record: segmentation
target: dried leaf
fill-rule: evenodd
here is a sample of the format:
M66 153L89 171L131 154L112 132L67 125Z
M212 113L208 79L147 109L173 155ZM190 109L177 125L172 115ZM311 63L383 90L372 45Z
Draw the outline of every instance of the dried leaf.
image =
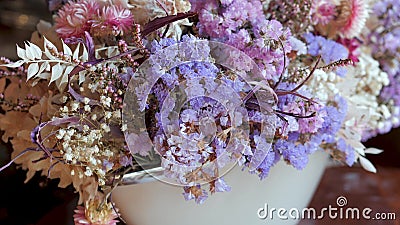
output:
M47 73L42 73L37 75L37 78L45 79L49 79L51 77L51 73L45 72Z
M88 61L89 57L89 56L88 52L85 46L83 46L83 52L81 57L81 61L85 61L84 62Z
M86 75L84 71L83 71L79 73L79 85L81 85L86 79Z
M20 60L9 64L0 65L1 66L3 66L11 68L16 68L21 66L25 63L24 60Z
M76 67L72 66L68 66L63 73L62 77L56 81L56 84L59 90L62 91L64 89L68 82L68 79L70 72Z
M42 55L42 52L40 48L36 45L28 41L25 44L25 48L27 58L31 60L38 59L40 59Z
M0 79L0 93L3 93L5 89L6 84L6 80L7 81L5 77L1 78Z
M64 55L72 56L73 55L72 51L69 47L69 46L65 44L63 40L62 41L63 48L64 52Z
M373 173L376 173L377 171L374 165L367 159L363 157L359 157L359 160L362 167L366 170Z
M17 48L17 53L18 57L24 60L26 59L26 57L25 50L21 48L17 45L16 44Z
M57 59L57 58L52 55L49 50L49 49L53 49L51 50L56 51L57 49L55 45L49 41L44 37L44 46L45 52L44 52L47 58L52 59L52 60Z
M74 49L73 58L74 59L78 60L79 58L79 54L81 42L80 44L79 42L75 50Z
M11 82L7 87L5 91L4 92L4 96L6 96L7 97L9 101L15 102L19 97L20 91L21 93L19 85L17 82Z
M42 50L36 45L30 42L28 42L31 47L31 48L35 55L33 56L37 59L41 59L42 55Z
M371 148L373 147L369 148L368 148L364 150L365 153L370 154L379 154L383 152L383 150L375 148Z
M28 68L27 73L27 80L31 79L33 77L37 74L39 70L39 66L38 63L31 63Z
M41 65L39 70L37 74L38 74L38 76L46 70L49 65L49 63L47 62L43 62Z
M31 50L30 46L26 43L25 44L25 52L27 59L32 60L36 59L35 58L35 53Z
M51 75L51 79L49 83L50 84L55 81L59 79L62 76L63 72L63 67L59 64L61 63L57 63L56 65L52 67Z
M4 135L3 133L2 139L4 142L8 142L8 139L17 136L17 133L22 130L27 129L34 128L36 124L27 114L28 113L24 112L11 111L6 113L5 114L0 120L0 126L1 130L4 130ZM18 123L15 121L19 121Z

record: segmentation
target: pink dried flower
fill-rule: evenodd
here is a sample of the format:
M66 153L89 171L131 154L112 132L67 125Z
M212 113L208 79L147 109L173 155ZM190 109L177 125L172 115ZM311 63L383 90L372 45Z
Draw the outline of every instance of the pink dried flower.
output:
M102 206L100 200L96 199L91 201L86 202L85 207L81 206L77 206L77 209L75 210L74 218L75 225L116 225L118 221L116 219L118 216L110 203L104 203Z
M339 26L339 32L341 37L348 38L352 38L358 35L361 31L368 17L368 10L369 12L368 2L365 0L342 0L340 4L340 9L342 17L344 20L342 26Z
M319 24L325 25L329 23L334 17L336 13L335 8L337 6L330 1L322 0L313 0L312 5L312 18L314 23L316 24L321 23Z
M91 26L92 20L94 18L98 15L98 11L100 7L96 0L80 0L76 2L69 1L65 6L59 10L58 16L55 20L56 26L56 31L59 36L64 39L74 37L83 37L85 31L89 31Z
M122 7L120 6L113 5L109 6L106 6L102 8L101 14L98 20L98 21L95 22L94 26L99 26L103 29L104 28L111 28L117 34L122 34L129 31L132 27L134 22L134 19L132 14L130 10Z

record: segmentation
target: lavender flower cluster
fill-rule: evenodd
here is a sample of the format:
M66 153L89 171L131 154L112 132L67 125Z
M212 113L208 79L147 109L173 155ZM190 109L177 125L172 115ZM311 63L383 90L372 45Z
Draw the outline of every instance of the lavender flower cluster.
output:
M246 67L242 68L235 63L235 68L242 71L234 71L221 64L212 64L220 59L226 60L228 55L223 55L224 52L212 53L211 46L215 47L219 44L202 40L192 36L183 36L182 40L178 42L172 39L163 39L151 43L151 54L149 60L150 67L144 66L142 74L147 74L147 81L143 81L140 76L133 77L130 83L130 88L134 101L127 103L126 109L131 109L137 101L141 107L141 111L155 116L153 120L146 119L146 127L153 127L149 133L157 154L161 156L161 164L165 171L165 176L184 186L186 199L195 199L199 204L207 198L207 193L200 184L208 183L210 193L226 191L230 189L221 176L226 167L232 166L236 162L252 171L258 171L262 173L268 170L270 165L266 161L272 157L275 163L278 158L275 152L269 149L273 138L274 125L268 126L264 121L271 116L271 111L265 114L259 107L264 104L256 101L254 107L247 106L243 96L250 93L252 87L246 81L245 76L240 76L241 72L245 73L249 65L243 61ZM148 156L153 148L134 147L137 143L136 138L131 142L129 136L140 136L140 129L128 126L128 145L131 149L139 149L132 152L144 156ZM131 110L125 111L126 118L133 118ZM146 87L151 79L155 85ZM249 101L255 101L255 97L250 95ZM131 125L133 121L128 119L125 123ZM164 68L163 72L153 68ZM223 48L229 48L228 45L222 45ZM147 99L146 93L151 94ZM249 62L250 57L245 56ZM254 68L259 67L254 63ZM148 74L154 74L154 78ZM262 74L258 74L262 80Z
M391 129L400 125L400 121L398 119L400 115L400 65L399 61L400 53L400 16L397 11L400 10L400 2L392 0L377 1L373 7L373 12L377 17L375 21L371 22L371 33L367 36L367 40L372 49L373 57L379 61L381 69L388 74L390 82L387 86L382 89L380 96L380 101L390 106L390 117L386 118L383 126L367 135L367 137L375 136L379 133L388 133Z
M199 12L199 19L198 28L201 36L225 43L237 48L245 53L252 58L259 66L262 70L265 78L270 79L277 80L284 68L284 56L293 49L290 43L291 33L289 29L283 27L281 23L276 20L267 20L263 13L263 8L260 0L246 1L237 0L227 1L206 0L208 1L191 1L192 5L192 10Z
M260 112L260 99L254 98L247 99L242 97L251 94L252 86L243 79L222 66L210 63L219 61L212 53L212 44L208 45L193 36L183 36L181 42L166 38L151 42L151 53L147 67L140 74L154 74L154 78L143 80L141 75L131 80L131 89L140 109L155 117L152 121L147 120L146 127L152 127L146 149L134 147L140 137L140 128L128 128L128 144L135 155L148 156L152 150L152 142L161 158L161 164L165 171L165 176L184 186L184 195L186 199L194 199L198 202L203 202L208 194L201 184L208 183L210 192L228 190L219 172L227 165L236 161L252 173L256 173L261 178L267 177L271 167L282 158L297 169L302 169L308 164L308 156L318 150L323 148L338 160L344 162L350 166L356 161L355 149L342 138L336 137L347 114L346 100L338 94L325 102L321 102L299 81L308 79L316 69L294 68L301 76L293 79L292 71L285 71L285 64L290 61L286 54L294 50L300 55L322 56L322 64L327 65L347 58L350 54L346 47L334 41L308 33L304 35L304 42L292 35L289 28L283 28L282 24L276 20L268 20L263 13L260 1L233 0L229 1L192 1L192 10L199 12L198 26L201 37L231 46L241 51L245 56L253 59L270 89L276 96L277 105L271 105L271 111L275 122L276 130L266 138L262 127L264 119L272 119ZM248 62L238 55L228 54L226 58L237 70L248 70ZM241 101L243 105L237 109L239 114L230 114L226 101L238 106ZM250 133L234 132L230 129L246 125L241 129ZM345 76L345 70L338 68L335 72L340 77ZM155 85L150 90L145 86L150 83Z

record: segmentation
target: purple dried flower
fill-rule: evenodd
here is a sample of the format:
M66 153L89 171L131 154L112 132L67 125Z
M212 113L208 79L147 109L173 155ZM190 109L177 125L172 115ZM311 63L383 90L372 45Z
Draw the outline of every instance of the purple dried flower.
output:
M222 176L221 178L217 178L214 182L214 189L215 187L214 191L217 192L227 192L231 190L231 187L227 185Z
M306 40L308 49L308 53L313 56L321 55L323 60L325 64L329 64L342 59L343 60L349 58L349 52L346 47L332 40L327 39L321 36L315 36L310 33L304 34ZM336 69L336 73L340 76L344 76L346 72L345 68L340 67Z

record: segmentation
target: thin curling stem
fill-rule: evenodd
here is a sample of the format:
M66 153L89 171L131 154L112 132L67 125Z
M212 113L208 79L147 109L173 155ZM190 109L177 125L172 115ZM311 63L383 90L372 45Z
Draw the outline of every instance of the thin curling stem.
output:
M314 112L308 115L303 116L303 115L291 113L278 110L275 110L275 112L286 115L298 118L311 118L315 116L316 114L316 112Z

